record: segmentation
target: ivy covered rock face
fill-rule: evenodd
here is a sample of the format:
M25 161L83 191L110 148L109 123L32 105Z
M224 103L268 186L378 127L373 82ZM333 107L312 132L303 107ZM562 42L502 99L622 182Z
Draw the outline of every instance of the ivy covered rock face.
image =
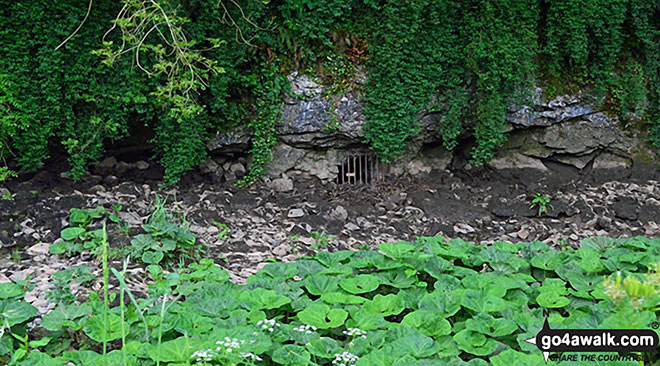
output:
M577 3L518 1L391 0L384 2L361 0L308 1L206 1L181 4L163 0L147 2L125 0L119 3L103 1L90 4L84 1L64 4L53 1L26 4L8 3L0 38L4 56L0 64L0 129L2 177L8 178L13 170L29 171L40 167L52 154L68 154L72 177L79 178L90 164L101 159L106 149L150 142L166 173L166 182L174 182L207 157L206 142L217 132L243 126L251 137L251 145L236 145L252 154L252 165L241 183L253 183L270 161L279 122L288 123L280 108L289 91L286 75L296 70L301 80L293 86L309 99L320 89L317 84L327 85L327 111L359 108L349 97L347 103L342 96L353 89L363 89L364 137L372 150L387 162L396 159L419 133L418 115L424 111L440 116L432 127L447 149L453 149L472 135L476 141L470 148L472 165L486 164L506 140L508 105L532 100L535 85L542 83L550 97L593 85L595 99L631 130L647 130L650 141L657 146L660 139L659 29L654 20L659 4L651 0L632 0L605 4L596 0ZM331 113L325 126L329 132L346 126L348 120L335 120ZM586 113L578 108L568 115Z

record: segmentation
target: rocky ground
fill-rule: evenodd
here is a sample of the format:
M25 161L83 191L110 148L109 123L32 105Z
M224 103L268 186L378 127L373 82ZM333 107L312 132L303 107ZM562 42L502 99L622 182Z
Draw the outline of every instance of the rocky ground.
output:
M200 173L192 173L175 188L158 189L161 173L155 164L143 161L123 162L110 159L101 164L79 182L73 182L56 172L48 170L5 183L0 200L0 282L30 278L37 286L25 297L43 313L55 305L47 302L46 291L53 288L51 277L57 271L80 264L99 270L97 259L85 254L72 258L49 254L49 246L59 238L71 208L122 205L121 219L130 225L130 234L140 233L142 224L152 210L155 194L168 200L167 207L184 215L199 241L209 246L205 256L214 259L231 273L232 280L242 282L271 258L288 261L317 250L353 249L391 241L413 240L418 236L444 235L478 242L500 240L515 242L539 240L554 246L578 245L582 238L602 235L615 237L641 235L656 237L660 234L660 186L653 180L608 181L568 174L543 177L522 172L508 175L498 171L441 171L417 180L400 179L372 185L353 186L321 185L318 180L294 173L248 189L238 189L229 182L216 182ZM537 192L552 197L547 214L539 216L537 208L530 208L530 195ZM135 264L129 271L130 286L137 290L144 289L143 266ZM111 244L115 247L128 244L129 238L116 230L110 233ZM231 169L240 175L245 169L238 164ZM112 264L119 267L121 258Z

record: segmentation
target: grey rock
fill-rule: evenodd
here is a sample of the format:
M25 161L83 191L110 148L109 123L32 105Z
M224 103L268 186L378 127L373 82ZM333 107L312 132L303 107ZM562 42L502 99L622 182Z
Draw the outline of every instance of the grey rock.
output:
M289 210L287 217L292 218L297 218L302 217L304 216L304 212L302 209L296 208L294 209Z
M334 220L338 221L343 222L348 218L348 213L346 209L342 206L338 205L327 214L326 217L330 220Z
M233 152L244 152L248 147L251 136L248 126L242 125L231 130L224 132L219 132L207 142L207 149L212 152L217 153L224 152L222 153Z
M293 184L293 180L288 178L280 178L272 181L272 185L273 189L277 192L287 192L292 191L294 186Z
M229 170L237 177L241 177L246 174L247 171L244 165L240 163L235 163L231 165Z
M298 72L294 72L287 77L291 83L291 89L293 94L299 95L303 95L307 97L312 97L317 95L321 93L323 89L323 86L315 81L307 75L299 75Z
M272 156L273 154L273 160L268 165L266 169L267 174L274 176L279 176L291 169L297 168L302 158L307 154L308 150L298 149L282 143L279 143L274 146Z
M117 163L117 159L113 156L111 156L104 159L96 165L97 168L106 169L111 169L115 167Z
M544 172L549 170L539 159L524 155L519 153L513 152L508 152L504 155L502 155L495 158L488 164L495 169L520 169L525 168L538 170Z
M203 161L200 165L200 171L205 174L214 173L214 174L221 173L222 169L218 163L214 160L210 158L208 158Z
M631 168L632 164L630 160L613 154L607 153L602 153L594 159L593 169L627 169Z
M38 243L34 245L33 245L26 250L26 253L31 256L34 256L45 255L49 253L50 244L48 243Z
M561 155L553 156L553 159L565 164L574 166L579 169L583 169L594 159L595 153L584 155Z
M142 160L135 162L135 167L140 170L145 170L149 168L149 164L146 162Z
M7 188L1 187L0 188L0 198L7 197L10 195L11 195L11 193Z
M344 227L348 230L352 231L356 231L360 230L360 227L353 223L349 222L344 225Z

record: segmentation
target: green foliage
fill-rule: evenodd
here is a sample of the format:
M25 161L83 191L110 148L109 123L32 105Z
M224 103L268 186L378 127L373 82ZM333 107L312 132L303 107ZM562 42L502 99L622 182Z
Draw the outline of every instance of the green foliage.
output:
M658 266L660 259L660 240L641 237L615 239L600 237L583 240L579 249L556 251L539 242L513 244L501 242L479 244L441 237L420 237L412 242L382 244L378 250L324 252L289 263L271 262L248 279L246 286L228 282L229 274L208 259L166 273L154 264L148 268L153 277L147 298L136 299L128 292L131 301L105 310L115 294L102 298L93 291L87 301L78 305L61 304L43 317L42 326L51 333L42 339L9 343L0 340L0 354L9 355L17 347L22 365L35 358L96 365L179 365L183 364L220 365L228 364L271 365L334 365L340 360L348 365L448 364L489 365L545 365L541 351L524 341L535 336L544 324L543 308L550 310L549 323L552 328L579 329L613 328L646 329L660 316L660 294ZM25 311L11 312L10 328L32 320L37 311L20 304L24 289L19 284L0 285L0 307L9 299ZM67 344L75 340L77 350L64 352L60 349L44 353L34 349L49 350L48 342ZM123 278L124 272L113 271L123 292L128 291ZM107 342L109 351L100 355L96 343ZM657 350L648 357L658 358Z
M50 245L49 251L53 254L64 254L71 256L82 253L85 249L95 255L100 255L101 245L103 237L103 230L97 227L100 220L109 214L103 206L97 206L96 208L90 209L83 209L73 208L70 210L69 223L69 227L63 229L60 233L61 239Z
M174 212L165 208L167 199L161 200L156 194L153 212L149 217L148 222L143 225L144 234L139 234L132 238L129 246L123 248L122 252L124 256L128 255L132 258L136 258L146 264L164 264L187 258L196 258L203 252L202 245L197 242L197 238L188 228L185 217L181 217Z
M544 195L538 192L536 192L529 198L532 198L532 202L530 206L530 208L538 207L538 215L540 216L547 212L547 208L549 207L553 209L552 205L548 203L551 201L551 197L547 195Z

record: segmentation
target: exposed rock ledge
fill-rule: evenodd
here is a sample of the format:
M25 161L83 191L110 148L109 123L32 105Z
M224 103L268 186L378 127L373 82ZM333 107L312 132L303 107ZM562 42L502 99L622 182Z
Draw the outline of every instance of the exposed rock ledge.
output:
M623 178L632 175L649 179L657 175L657 153L650 149L641 133L622 128L618 118L600 110L583 95L563 95L545 101L542 88L536 88L533 105L510 108L507 119L510 123L507 142L499 148L489 166L495 169L532 169L544 173L552 173L552 168L558 164L605 177ZM359 93L351 92L329 98L323 95L324 87L307 76L294 73L289 76L293 92L301 98L289 98L283 106L283 118L277 126L278 143L274 149L274 159L266 172L273 178L288 174L304 174L317 177L324 183L336 178L344 151L363 147L363 129L365 121ZM471 141L465 140L458 151L450 152L439 146L439 115L432 113L421 113L419 120L421 133L407 145L405 154L389 165L389 174L396 176L404 174L417 175L450 168L472 169L465 159ZM227 154L247 151L251 134L244 127L227 133L219 133L206 144L215 160L204 162L206 169L221 177L227 169ZM337 131L327 131L326 125L334 121L339 122ZM232 172L224 178L233 179Z

